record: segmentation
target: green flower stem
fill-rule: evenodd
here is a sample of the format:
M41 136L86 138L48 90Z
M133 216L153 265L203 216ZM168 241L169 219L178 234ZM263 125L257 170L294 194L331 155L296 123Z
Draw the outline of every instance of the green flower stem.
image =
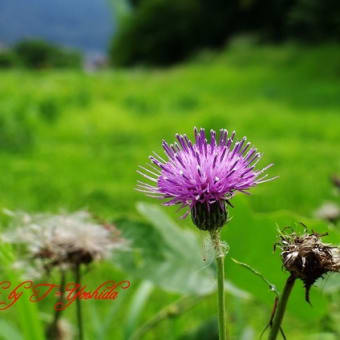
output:
M219 340L226 340L227 338L226 324L225 305L225 301L224 278L224 260L225 252L222 244L220 238L220 229L212 230L211 229L210 233L214 248L215 248L217 269L218 296L218 313L219 335Z
M279 300L277 310L275 314L272 327L269 335L268 340L275 340L281 328L281 324L284 316L285 311L289 297L294 285L296 279L292 274L287 280L282 294Z
M81 301L79 297L76 300L76 310L77 318L78 332L78 336L79 340L83 340L84 339L83 332L83 321L82 316ZM81 271L80 264L76 264L75 269L75 283L81 285Z
M62 310L58 309L56 311L55 309L54 317L52 322L48 328L46 332L47 336L47 338L51 340L59 338L58 337L58 323L62 313ZM61 294L59 298L57 299L57 303L62 303L64 302L65 292L65 287L66 281L65 274L64 270L61 270L60 273L61 276L60 281L60 290Z

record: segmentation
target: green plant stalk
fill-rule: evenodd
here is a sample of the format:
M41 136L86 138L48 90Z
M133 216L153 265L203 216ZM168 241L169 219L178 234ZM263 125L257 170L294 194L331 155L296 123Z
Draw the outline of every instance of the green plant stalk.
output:
M76 302L76 310L77 320L78 332L78 336L79 340L83 340L84 339L83 332L83 321L82 316L81 301L79 297L77 297ZM75 269L75 283L81 285L81 271L80 264L76 264Z
M226 322L225 305L225 301L224 278L224 259L225 253L220 238L220 229L212 230L211 229L210 233L214 248L215 248L216 257L217 273L218 295L218 314L219 336L219 340L226 340L227 338Z
M274 316L273 324L269 335L268 340L275 340L281 328L281 324L283 319L287 304L289 297L294 285L296 278L292 275L290 275L286 282L284 289L280 298L278 304L277 310Z
M48 328L46 333L47 333L48 340L49 339L57 339L58 335L58 322L62 314L62 310L55 310L54 316L53 320L51 324ZM64 270L61 270L60 273L61 277L60 282L60 290L61 294L57 301L57 303L63 303L64 301L65 293L65 289L66 279Z

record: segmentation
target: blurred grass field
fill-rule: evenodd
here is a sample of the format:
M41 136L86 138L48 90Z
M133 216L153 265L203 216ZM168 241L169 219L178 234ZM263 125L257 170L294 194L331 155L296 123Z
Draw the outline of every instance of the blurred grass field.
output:
M134 206L138 200L156 203L134 190L137 178L136 167L145 163L151 151L161 152L161 138L172 142L177 131L192 136L193 127L236 130L238 138L245 136L264 154L261 164L276 163L269 173L281 176L277 181L260 185L247 200L254 212L270 213L280 210L286 210L298 215L312 217L315 209L325 200L335 200L329 176L340 171L340 47L333 45L305 48L289 44L279 47L250 45L240 40L234 42L228 50L218 55L211 52L202 53L189 63L166 70L137 68L126 72L121 70L90 73L72 71L54 72L1 71L0 76L0 142L1 186L0 207L14 210L41 211L57 211L61 208L68 210L87 208L97 215L113 220L123 217L140 218ZM150 334L148 339L158 339L165 333L169 339L179 339L179 335L190 331L202 321L214 316L215 297L208 299L181 318L166 322ZM241 302L236 297L229 297L233 308L233 323L237 329L243 321L253 326L257 333L264 328L270 312L270 305L259 304L255 301ZM304 322L289 315L292 326L288 330L289 339L310 339L302 336L307 326L314 330L330 331L320 323ZM173 301L173 295L156 290L143 315L144 321L168 301ZM117 326L123 320L127 307L122 306L103 339L123 339L122 330ZM95 268L93 282L103 281L108 273L124 278L124 274L106 264ZM91 307L86 310L88 317L94 321L94 314L107 315L109 307L98 303L96 312ZM239 252L242 247L242 240L231 245ZM90 340L97 335L88 324ZM189 228L190 220L176 222ZM177 218L175 211L168 208L168 213ZM14 317L12 310L7 316ZM171 327L172 335L167 333Z
M340 68L339 63L340 49L335 47L300 49L289 45L282 48L267 47L247 48L238 45L222 55L206 55L187 65L165 71L141 69L90 74L71 72L1 72L0 95L1 105L0 138L2 173L1 186L6 194L1 196L1 204L8 207L35 210L55 209L58 205L71 209L88 206L112 216L135 211L133 202L143 197L134 191L137 164L145 164L151 151L161 152L161 138L171 142L176 132L192 135L193 126L218 129L236 130L239 138L246 136L264 155L262 164L276 163L271 173L280 176L280 180L258 188L251 202L256 211L272 211L278 209L288 209L308 215L331 193L328 175L340 170L340 96Z

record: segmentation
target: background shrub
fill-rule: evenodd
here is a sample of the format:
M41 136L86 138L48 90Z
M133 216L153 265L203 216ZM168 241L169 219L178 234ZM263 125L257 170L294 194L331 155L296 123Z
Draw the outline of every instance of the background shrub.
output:
M227 1L223 0L130 0L131 12L122 22L114 37L110 51L111 60L114 65L125 66L140 64L167 65L181 61L200 50L208 48L221 48L233 35L246 33L256 35L263 41L279 42L289 39L298 39L304 41L340 40L340 3L335 0L231 0Z
M339 41L340 37L340 2L336 0L325 0L321 1L317 0L298 0L291 12L289 17L288 26L289 35L304 40L312 42L317 42L331 40L335 40Z
M4 51L0 51L0 69L13 68L11 67L17 66L18 62L18 58L17 57L12 51L8 50L2 50Z
M199 9L198 3L194 0L180 1L182 0L175 0L170 3L165 0L149 0L147 1L141 1L139 6L136 6L135 11L122 21L120 29L113 42L110 53L113 64L126 66L141 62L163 65L179 61L186 57L189 51L195 50L195 23L198 19Z
M77 68L81 66L82 62L81 55L74 51L70 51L65 49L60 48L54 45L41 40L26 40L16 44L13 49L15 53L24 67L36 69L58 67L63 68Z

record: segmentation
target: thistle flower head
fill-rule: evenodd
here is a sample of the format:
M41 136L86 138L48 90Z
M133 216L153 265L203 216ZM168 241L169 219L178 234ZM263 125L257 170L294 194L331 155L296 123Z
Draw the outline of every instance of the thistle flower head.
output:
M169 146L164 140L162 144L167 160L155 153L150 158L149 168L141 167L142 171L137 171L152 183L138 181L137 190L144 192L149 196L167 200L164 205L178 205L182 208L190 207L184 217L191 211L195 213L193 217L194 223L198 215L210 216L210 211L214 211L226 218L225 206L236 192L248 193L248 189L261 183L275 179L267 179L267 175L260 176L274 164L271 164L260 170L254 169L261 156L255 148L251 148L245 137L241 141L234 142L235 132L229 135L227 130L221 128L219 138L214 130L210 130L210 141L208 141L204 128L199 131L194 128L195 142L191 142L186 135L176 135L177 141ZM217 218L220 225L223 218ZM202 213L202 208L207 211ZM195 224L199 226L201 223Z
M306 301L309 302L309 291L314 282L328 272L340 272L340 248L326 244L321 241L321 237L327 234L318 234L314 232L298 235L294 232L290 234L281 234L280 240L277 244L281 249L281 256L284 268L288 271L296 278L301 279L304 283L306 291Z
M29 215L25 213L18 213L14 214L14 218L16 227L3 235L3 240L11 243L24 245L27 259L37 261L45 270L49 270L56 265L65 268L78 264L86 264L109 257L111 253L114 249L123 248L125 243L114 226L108 225L104 226L94 221L88 213L84 211L81 211L70 214L53 215L45 214Z

